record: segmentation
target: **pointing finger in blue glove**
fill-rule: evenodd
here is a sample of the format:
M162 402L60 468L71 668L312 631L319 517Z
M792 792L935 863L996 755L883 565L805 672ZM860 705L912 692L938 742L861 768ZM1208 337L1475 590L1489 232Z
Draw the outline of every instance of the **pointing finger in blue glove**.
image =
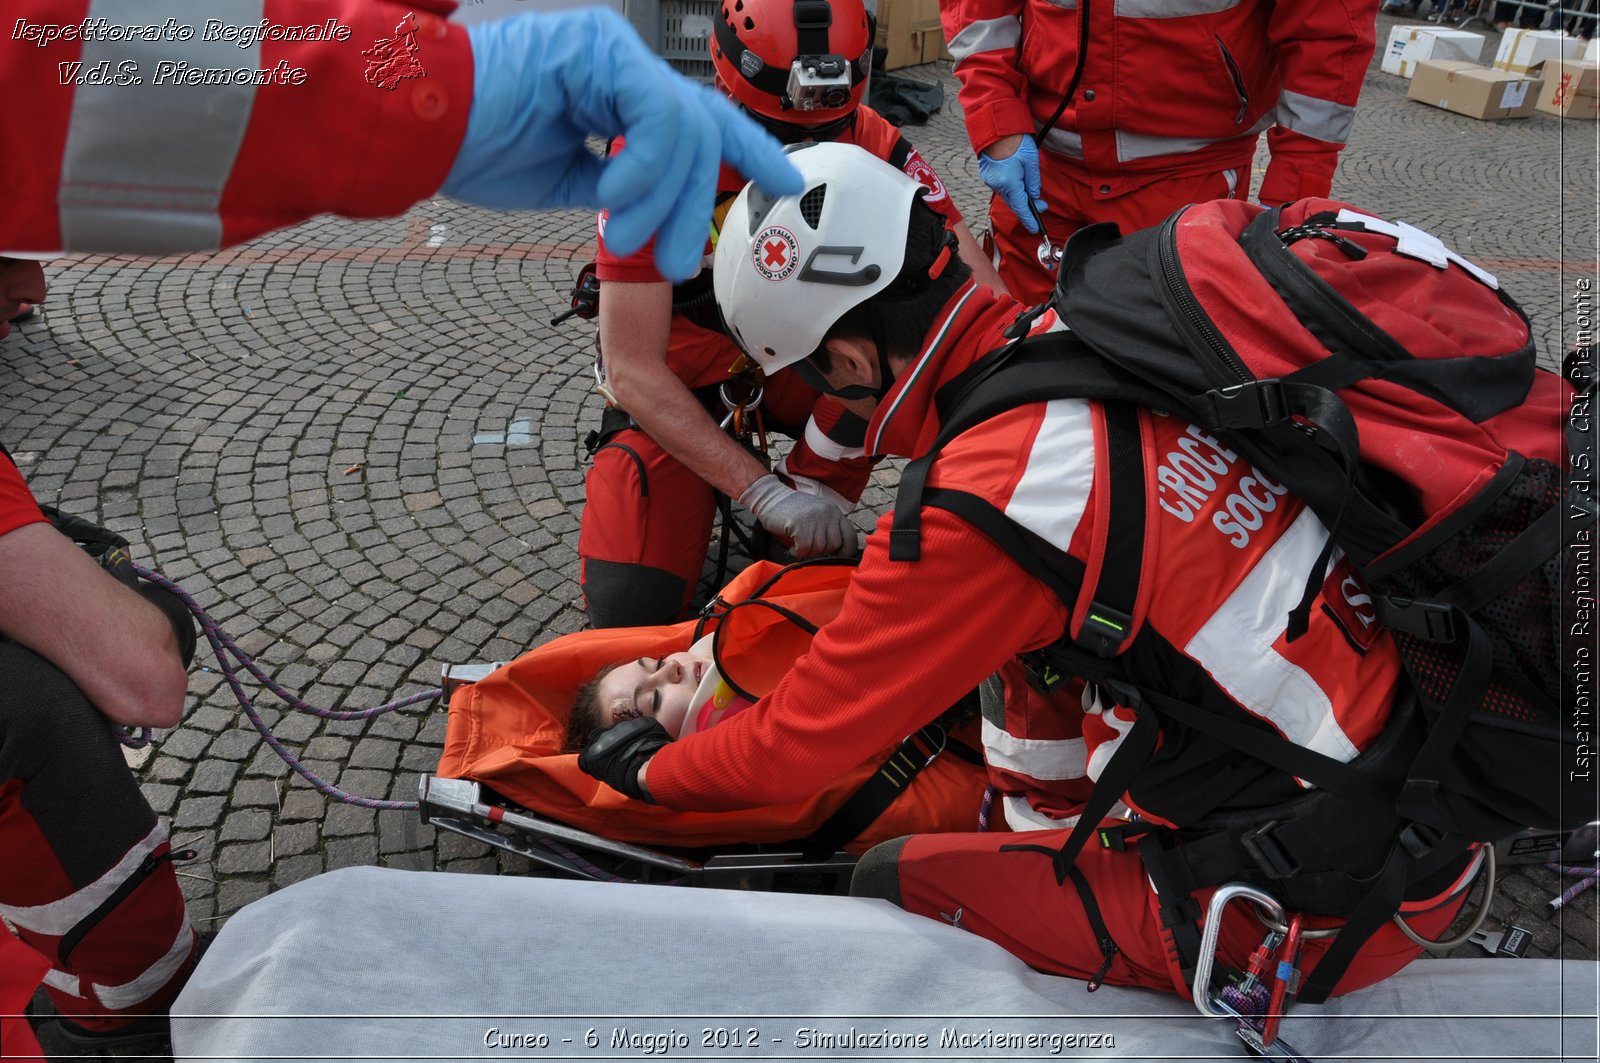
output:
M464 202L501 209L607 208L607 244L620 255L630 254L655 234L657 266L668 280L685 279L698 269L711 218L720 162L727 162L773 195L799 193L802 182L776 141L715 92L682 78L645 47L629 23L611 8L597 7L530 14L469 27L474 63L474 94L466 137L441 192ZM627 146L614 159L602 160L586 145L587 136L625 136Z

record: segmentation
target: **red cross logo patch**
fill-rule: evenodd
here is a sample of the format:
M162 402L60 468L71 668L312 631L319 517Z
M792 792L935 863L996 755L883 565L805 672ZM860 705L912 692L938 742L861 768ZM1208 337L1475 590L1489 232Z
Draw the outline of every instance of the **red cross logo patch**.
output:
M760 232L752 244L752 255L756 270L769 281L783 281L793 274L798 264L799 250L795 236L786 228L779 226L770 226Z

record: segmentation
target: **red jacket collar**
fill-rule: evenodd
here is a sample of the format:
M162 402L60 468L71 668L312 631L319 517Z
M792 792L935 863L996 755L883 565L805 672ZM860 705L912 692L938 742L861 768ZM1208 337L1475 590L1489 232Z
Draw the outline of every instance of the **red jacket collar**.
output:
M940 387L988 352L1007 342L1000 332L1026 308L1009 296L1000 295L971 279L943 307L923 343L921 353L902 372L869 421L864 443L867 455L914 457L926 452L940 429L934 400ZM1054 321L1054 313L1045 313L1034 326Z

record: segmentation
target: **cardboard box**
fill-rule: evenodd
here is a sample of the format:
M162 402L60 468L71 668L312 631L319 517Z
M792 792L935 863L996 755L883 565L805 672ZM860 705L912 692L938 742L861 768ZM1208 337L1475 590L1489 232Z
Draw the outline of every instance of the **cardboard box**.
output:
M1430 60L1457 60L1475 63L1479 61L1485 39L1484 35L1457 30L1399 25L1392 28L1381 66L1384 72L1408 78L1412 77L1417 63Z
M1582 39L1567 36L1559 31L1508 29L1503 34L1492 66L1497 70L1524 75L1545 60L1576 58L1583 45Z
M879 0L877 7L877 46L888 49L883 69L889 70L928 63L950 58L943 36L938 0Z
M1592 64L1600 63L1600 37L1596 37L1589 40L1588 44L1583 53L1582 59L1585 63Z
M1528 117L1533 113L1541 84L1540 79L1490 69L1459 61L1426 61L1417 66L1407 98L1478 119L1492 120Z
M1564 118L1593 119L1600 117L1600 65L1574 60L1546 60L1534 69L1544 81L1535 106L1538 110Z

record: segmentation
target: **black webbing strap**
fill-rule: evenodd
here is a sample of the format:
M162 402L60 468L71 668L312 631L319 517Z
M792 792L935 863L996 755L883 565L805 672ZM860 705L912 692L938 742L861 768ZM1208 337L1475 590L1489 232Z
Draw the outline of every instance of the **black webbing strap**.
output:
M1448 831L1454 826L1438 795L1449 757L1472 714L1480 705L1493 669L1494 655L1492 642L1482 627L1465 613L1456 612L1457 631L1464 627L1467 641L1461 666L1444 702L1435 702L1418 690L1418 696L1425 706L1437 707L1437 714L1430 722L1427 736L1413 763L1396 807L1402 816Z
M1146 513L1144 456L1137 408L1126 402L1109 402L1104 405L1108 448L1108 522L1096 534L1102 557L1095 584L1083 587L1089 603L1083 624L1073 641L1080 647L1105 658L1116 656L1134 636L1133 621L1142 576Z
M1132 783L1156 747L1159 731L1154 715L1136 710L1134 723L1102 770L1067 840L1058 848L1027 845L1001 847L1000 851L1039 851L1051 855L1058 884L1064 884L1079 853Z
M1172 843L1166 832L1157 831L1140 840L1139 852L1157 899L1161 924L1171 933L1178 963L1184 982L1192 986L1199 956L1202 937L1200 923L1203 912L1198 902L1192 897L1192 885L1178 882L1171 873L1171 865L1164 859ZM1195 987L1195 992L1202 992L1204 987Z
M1161 408L1169 404L1167 395L1106 361L1070 332L1055 332L1029 337L990 354L943 386L936 397L942 428L926 453L907 465L902 472L891 524L890 560L915 562L920 556L920 509L930 467L944 447L958 435L995 416L1022 405L1070 397L1122 401Z
M1398 839L1370 891L1347 920L1314 968L1309 971L1299 990L1298 999L1301 1003L1318 1004L1325 1002L1363 944L1400 909L1415 858Z
M1337 794L1353 802L1391 816L1395 813L1394 795L1376 784L1368 774L1354 766L1290 741L1275 731L1249 724L1153 691L1142 690L1139 695L1155 712L1215 738L1294 777Z
M1282 207L1259 214L1240 235L1240 245L1262 276L1311 333L1331 352L1331 358L1318 363L1305 379L1326 378L1330 387L1344 386L1364 377L1402 371L1408 384L1477 423L1522 403L1532 379L1533 352L1528 348L1496 357L1476 357L1419 363L1408 350L1354 306L1289 249L1277 233ZM1527 324L1526 316L1515 302L1497 291L1502 302ZM1414 370L1428 365L1435 372L1421 376Z
M797 55L820 55L829 53L829 29L832 23L832 11L828 0L793 0L793 19L797 34Z
M954 489L934 488L926 492L922 504L951 512L984 533L1031 575L1043 582L1070 609L1077 598L1082 577L1082 564L1032 532L1012 521L990 503L975 495Z
M1383 580L1433 551L1439 544L1454 538L1486 513L1497 502L1522 474L1527 460L1516 451L1508 451L1504 462L1487 484L1468 501L1432 525L1426 533L1385 554L1381 559L1367 566L1365 573L1367 579L1372 582Z
M1561 505L1559 501L1529 525L1510 543L1501 548L1494 558L1444 590L1438 597L1468 613L1477 612L1490 603L1499 599L1516 583L1555 557L1562 546Z
M948 740L943 726L936 721L906 737L879 767L806 841L802 859L810 861L829 857L872 825L910 785L917 775L942 753Z

